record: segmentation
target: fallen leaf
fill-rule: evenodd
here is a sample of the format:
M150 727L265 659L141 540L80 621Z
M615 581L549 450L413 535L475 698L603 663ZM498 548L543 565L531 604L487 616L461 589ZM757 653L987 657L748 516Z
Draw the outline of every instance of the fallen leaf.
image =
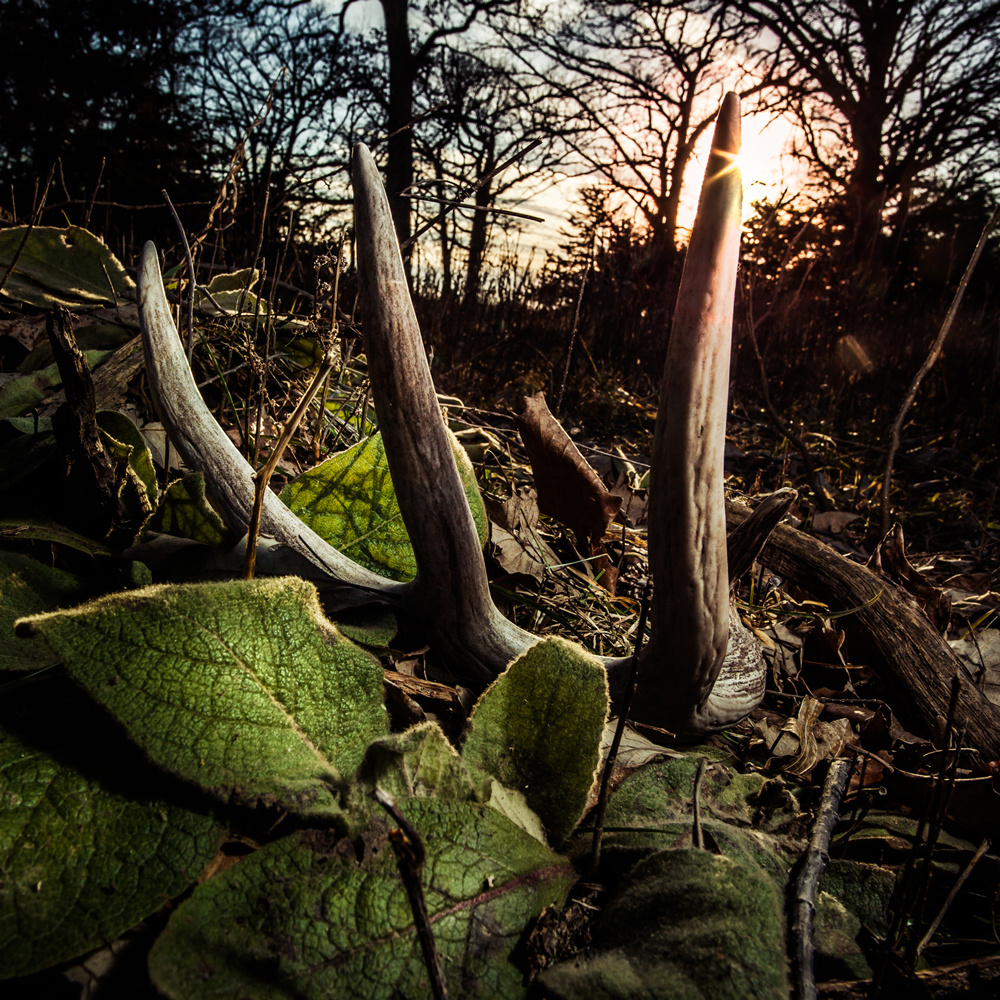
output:
M860 515L844 511L817 512L813 517L811 526L814 531L839 534L845 526L861 519Z
M0 321L0 336L9 336L15 340L30 351L40 342L46 338L45 319L43 315L34 317L21 317L14 319Z
M525 399L525 410L515 419L531 461L540 510L571 529L582 543L587 546L589 555L595 554L601 538L621 506L621 498L611 495L604 486L595 470L589 465L558 420L548 411L543 392Z
M842 754L846 745L856 740L848 718L839 718L831 722L822 722L819 718L825 707L823 703L806 695L802 701L797 716L788 718L779 728L765 718L755 721L755 730L764 741L772 756L772 762L777 763L776 758L791 757L791 761L779 764L778 770L806 778L818 763L827 759L834 759Z
M115 303L120 293L133 290L135 285L123 266L103 242L87 230L79 227L36 227L26 234L27 226L7 228L0 235L0 266L6 270L17 257L1 294L8 300L18 301L45 309L61 306L73 309Z
M906 558L903 532L899 524L895 524L887 536L879 543L868 563L868 568L884 578L899 584L911 595L937 630L943 634L948 625L951 611L951 600L941 589L929 583Z
M995 705L1000 705L1000 629L984 629L972 635L948 643L962 661L969 673L975 678L983 677L982 689L987 698Z
M523 538L490 521L490 542L494 549L494 558L502 570L510 576L522 575L539 582L544 578L546 565L545 557L537 539L530 536ZM550 565L558 564L558 556L549 560Z

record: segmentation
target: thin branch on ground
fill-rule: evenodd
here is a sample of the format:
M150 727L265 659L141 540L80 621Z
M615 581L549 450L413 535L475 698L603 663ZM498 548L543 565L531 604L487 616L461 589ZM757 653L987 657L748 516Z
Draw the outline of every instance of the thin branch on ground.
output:
M253 579L256 559L257 540L259 535L264 496L276 467L299 425L310 403L332 369L334 362L333 355L328 352L320 364L315 376L300 400L295 410L285 425L264 467L255 476L255 499L248 531L244 572L244 579Z
M435 1000L448 1000L448 991L441 960L436 944L424 894L421 876L426 855L423 842L418 832L401 812L391 795L380 788L375 788L374 798L389 814L398 825L398 829L390 831L389 838L396 856L398 869L408 896L432 991Z
M792 901L789 951L793 972L793 996L798 1000L815 1000L817 993L814 971L814 919L819 879L829 859L828 851L833 831L839 819L839 807L853 767L853 758L833 760L828 771L808 846L801 860L801 869L792 884Z
M183 225L167 191L163 189L161 193L171 213L180 235L185 254L189 278L189 289L187 319L187 336L186 351L189 365L192 361L194 346L194 306L196 282L196 274L189 242ZM180 289L178 285L178 294L180 297Z

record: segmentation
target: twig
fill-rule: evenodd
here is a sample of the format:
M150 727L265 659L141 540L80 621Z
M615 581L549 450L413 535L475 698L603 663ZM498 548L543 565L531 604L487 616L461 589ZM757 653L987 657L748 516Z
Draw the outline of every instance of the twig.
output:
M51 210L62 209L68 206L87 205L94 207L116 208L127 211L161 210L163 206L162 201L149 204L128 204L115 201L107 201L95 200L91 203L89 199L81 198L75 198L49 204L48 206ZM177 207L200 207L210 204L206 201L175 202Z
M375 788L374 798L389 814L398 825L398 829L390 831L389 838L396 856L398 869L409 899L416 929L435 1000L448 1000L448 991L441 960L436 944L424 894L421 876L426 855L424 845L419 834L402 813L391 796L380 788Z
M933 937L958 893L971 874L975 866L992 844L989 839L984 839L979 846L971 859L956 881L930 926L918 945L916 951L917 955L921 954Z
M255 499L248 530L244 575L244 579L253 579L255 566L257 542L260 527L264 496L269 486L270 480L284 451L291 439L314 396L333 367L334 361L332 353L328 352L320 364L316 374L300 400L295 410L285 425L265 465L255 476Z
M332 298L332 314L329 341L325 345L328 352L332 352L339 332L339 324L337 318L337 313L339 293L339 283L342 270L344 239L343 234L339 240ZM313 438L313 456L315 462L319 462L322 440L325 430L326 408L332 372L331 372L324 383L316 425ZM342 360L341 371L345 367Z
M694 780L692 808L693 808L692 835L693 848L700 850L704 850L704 836L701 824L701 789L706 769L706 758L702 757L699 759Z
M814 220L810 217L788 243L778 271L774 289L769 306L761 316L753 317L753 296L755 272L744 292L744 305L747 330L757 363L761 387L761 396L767 413L776 430L790 441L802 457L805 472L820 509L826 511L830 508L829 498L819 484L808 447L803 440L793 433L779 415L770 398L766 368L756 337L756 330L773 315L793 251L800 240L808 230ZM810 262L803 277L804 282L815 262ZM772 213L771 220L775 216L780 205L780 201Z
M947 756L960 687L957 673L952 681L941 766L937 777L931 780L921 813L912 847L894 893L892 908L894 916L886 941L883 958L873 977L872 997L877 995L892 960L904 938L907 928L916 926L919 916L915 911L925 896L926 883L929 878L934 846L940 824L933 812L939 808L939 797L944 784ZM926 854L921 872L917 872L917 855L926 843ZM911 967L916 961L916 946L908 948Z
M260 258L261 264L260 283L258 293L255 298L255 303L253 327L247 342L247 353L249 372L249 385L244 413L244 443L249 461L251 453L250 415L254 376L259 373L259 397L255 415L257 419L253 441L254 465L259 455L259 439L263 408L265 404L266 388L265 376L267 371L266 358L269 335L265 337L265 359L257 364L251 362L256 360L256 347L258 339L262 299L261 295L267 275L264 259Z
M240 324L245 304L253 284L258 262L260 266L259 283L254 303L254 317L252 331L246 342L247 359L256 359L256 348L263 291L266 278L266 264L261 254L264 240L269 202L271 172L269 171L266 179L258 243L253 257L254 267L251 271L250 279L243 288L237 303L236 323ZM253 393L253 383L257 366L250 363L249 382L244 410L244 422L243 443L248 461L251 455L250 436L250 416ZM258 418L262 409L266 387L263 377L264 364L260 364L260 396L257 409ZM253 450L257 451L257 443L255 438ZM267 348L265 343L265 358Z
M590 872L596 872L600 862L601 846L612 772L617 755L624 733L625 727L638 682L638 660L643 644L651 590L651 581L647 579L641 599L640 612L634 652L631 661L629 683L622 702L615 734L604 766L596 811L590 862Z
M102 157L97 180L92 194L87 204L82 225L84 229L88 228L92 211L100 188L106 163L106 157Z
M597 239L597 232L595 231L592 241L588 262L581 281L572 328L570 334L565 365L557 399L555 405L554 411L557 417L561 414L563 397L572 359L572 354L578 330L583 297L587 281L594 262Z
M929 811L929 829L926 841L925 856L916 884L914 906L905 911L909 919L906 954L907 964L911 969L915 969L918 957L916 931L923 919L932 876L932 864L939 837L955 785L964 732L959 728L955 748L951 753L952 734L955 730L955 717L961 685L958 675L952 679L950 700L937 778L928 799L931 803Z
M758 369L761 398L766 412L774 428L788 440L799 453L802 459L805 473L820 511L828 511L831 506L829 497L819 482L808 446L803 439L793 432L790 426L785 423L770 398L768 379L763 357L760 351L756 336L756 329L771 312L770 308L760 320L754 321L752 313L752 292L744 291L744 299L747 331Z
M890 528L890 503L891 481L895 457L899 447L902 425L924 378L936 362L941 352L945 340L952 326L967 286L981 255L988 237L1000 218L1000 207L997 207L987 221L956 291L948 311L937 336L925 360L914 377L891 428L890 439L883 476L881 506L881 536L885 538Z
M986 511L981 521L981 532L977 554L977 558L982 558L985 547L988 537L988 527L990 523L1000 483L1000 476L998 476L995 482L987 504Z
M793 969L793 996L798 1000L815 1000L817 993L814 971L814 920L816 895L820 877L829 859L828 850L833 831L839 818L839 808L854 762L843 758L832 762L828 771L809 843L801 861L801 868L792 885L793 896L790 933L790 957Z
M166 190L162 189L161 193L171 213L181 238L184 249L189 278L188 322L186 352L189 365L193 359L194 337L194 304L196 280L196 274L190 247L185 230Z
M431 201L454 208L461 208L518 218L541 223L546 221L545 218L510 210L497 208L492 206L483 206L463 201L455 201L420 193L402 193L400 197L417 200Z
M298 294L300 290L276 279L283 271L288 252L293 236L296 214L294 210L289 211L286 238L278 264L271 281L270 293L267 301L263 370L261 376L261 385L255 432L253 465L256 466L259 457L261 432L264 410L267 403L267 389L270 373L271 361L275 348L275 326L274 321L276 296L278 285L289 288ZM264 282L262 277L260 289L263 290ZM254 339L255 344L257 335L255 328ZM316 299L310 296L315 304Z
M510 157L493 170L481 177L472 185L460 193L459 201L462 201L508 167L539 146L542 140L536 139ZM400 245L400 252L404 251L416 242L418 238L431 229L455 209L449 207L437 216L433 218Z
M205 226L194 238L194 243L199 244L203 242L212 228L216 212L223 206L226 196L228 185L233 182L237 172L242 164L245 157L245 146L253 130L263 123L272 108L274 92L281 77L287 73L287 69L282 68L277 77L272 83L263 104L236 147L231 158L227 174L220 188L219 193L210 208Z
M380 138L372 138L372 133L368 133L362 140L368 144L370 149L374 150L392 138L410 129L415 125L428 118L439 110L447 106L449 102L441 102L420 113L402 126Z

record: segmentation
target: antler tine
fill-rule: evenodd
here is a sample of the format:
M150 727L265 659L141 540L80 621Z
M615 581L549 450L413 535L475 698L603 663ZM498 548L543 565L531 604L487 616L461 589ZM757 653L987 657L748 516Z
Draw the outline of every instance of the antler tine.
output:
M254 472L209 411L196 386L167 302L155 247L148 241L143 248L138 284L138 301L146 369L154 406L171 439L187 465L205 475L206 491L231 531L246 532L255 497ZM334 581L373 592L391 601L400 598L410 586L389 580L360 566L331 546L294 515L270 490L266 493L260 531L304 556Z
M459 476L451 439L444 424L410 297L386 196L374 161L366 145L354 146L352 171L365 344L375 406L399 507L416 556L418 610L431 626L438 648L457 671L482 682L491 680L538 638L509 622L493 604L477 532Z
M723 482L723 465L733 307L741 228L742 182L735 161L740 145L740 99L732 92L725 97L718 119L695 224L686 257L667 353L654 438L650 491L649 553L655 584L651 610L651 638L641 657L640 686L645 717L668 727L701 732L718 728L745 715L763 692L763 661L730 606Z

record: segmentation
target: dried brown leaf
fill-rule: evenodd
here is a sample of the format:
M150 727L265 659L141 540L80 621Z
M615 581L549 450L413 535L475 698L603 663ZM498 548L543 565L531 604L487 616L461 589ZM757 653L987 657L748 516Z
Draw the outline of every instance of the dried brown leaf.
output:
M557 419L548 411L543 392L525 399L525 410L515 419L531 461L540 510L571 529L592 556L604 533L621 506L621 498L610 494Z
M845 526L861 519L860 515L844 511L817 512L812 519L812 529L815 531L835 534L839 534Z
M951 611L951 599L944 591L928 582L907 559L902 528L896 523L887 536L880 542L868 563L868 568L886 579L899 584L912 596L934 626L939 632L944 633L948 625Z

